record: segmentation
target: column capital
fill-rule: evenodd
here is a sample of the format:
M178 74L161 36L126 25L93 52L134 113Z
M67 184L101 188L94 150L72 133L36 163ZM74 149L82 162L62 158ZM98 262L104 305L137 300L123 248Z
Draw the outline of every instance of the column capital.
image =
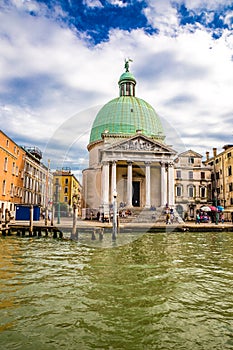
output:
M167 162L165 161L160 161L160 163L161 167L165 167L167 164Z
M102 161L102 166L109 166L109 161Z
M175 162L172 161L168 162L168 167L174 167L174 163Z

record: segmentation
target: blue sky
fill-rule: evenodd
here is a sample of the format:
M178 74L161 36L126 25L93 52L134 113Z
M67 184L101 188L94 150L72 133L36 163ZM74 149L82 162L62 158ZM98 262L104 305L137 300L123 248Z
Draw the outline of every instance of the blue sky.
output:
M227 0L90 0L68 0L64 1L52 0L2 0L0 4L0 111L1 129L21 145L39 146L44 153L44 163L50 157L53 167L70 166L75 172L88 165L87 146L91 126L99 109L111 99L118 96L118 79L124 69L124 59L130 57L133 61L130 68L137 81L136 95L150 103L160 116L167 134L166 142L179 150L192 149L204 155L215 146L220 151L225 144L233 143L233 104L232 100L233 84L233 1Z

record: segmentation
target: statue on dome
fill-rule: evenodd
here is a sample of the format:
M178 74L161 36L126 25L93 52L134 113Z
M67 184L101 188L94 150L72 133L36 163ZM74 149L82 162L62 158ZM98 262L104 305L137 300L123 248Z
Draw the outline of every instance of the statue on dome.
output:
M129 62L133 62L133 60L129 58L127 59L125 59L125 68L126 72L129 72Z

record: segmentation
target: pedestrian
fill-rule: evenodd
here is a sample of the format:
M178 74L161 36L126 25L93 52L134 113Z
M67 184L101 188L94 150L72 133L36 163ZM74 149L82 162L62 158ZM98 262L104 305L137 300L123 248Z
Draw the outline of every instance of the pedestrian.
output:
M222 225L224 222L224 213L221 213L221 217L220 217Z
M171 223L170 218L170 213L167 213L166 216L166 224L170 224Z
M196 224L200 224L200 216L198 212L196 215Z
M170 223L173 224L174 220L174 214L173 210L171 210L170 215Z

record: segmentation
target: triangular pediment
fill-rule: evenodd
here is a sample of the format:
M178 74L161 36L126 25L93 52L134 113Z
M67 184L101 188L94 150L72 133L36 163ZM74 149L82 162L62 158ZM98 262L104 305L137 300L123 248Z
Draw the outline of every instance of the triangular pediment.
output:
M146 136L142 135L136 135L126 140L119 141L106 148L105 151L111 150L112 151L126 151L145 152L152 152L165 153L176 154L176 153L171 147L159 142L159 141L148 138Z
M178 155L178 157L191 157L198 158L202 158L202 155L192 150L188 150L184 152L183 152Z

